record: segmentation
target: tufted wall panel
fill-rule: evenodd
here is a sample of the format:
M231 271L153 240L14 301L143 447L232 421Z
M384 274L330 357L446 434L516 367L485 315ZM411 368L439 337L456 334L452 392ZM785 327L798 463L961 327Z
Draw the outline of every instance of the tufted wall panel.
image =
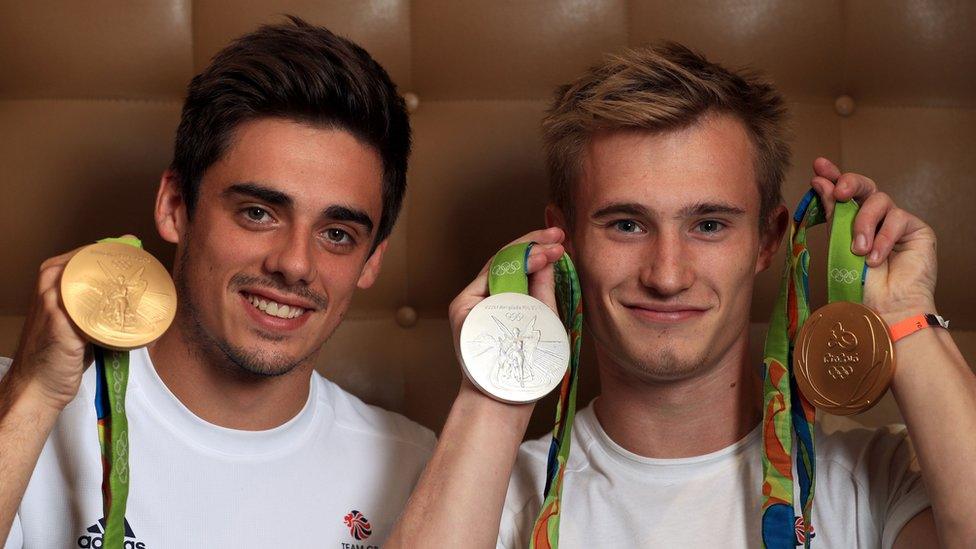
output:
M812 160L820 154L838 160L845 169L869 174L903 206L926 218L940 236L938 301L970 363L976 362L976 291L976 226L969 222L976 166L976 5L962 1L887 2L846 0L798 3L785 0L561 0L469 2L442 0L152 0L129 2L123 0L17 2L0 0L0 151L3 211L0 232L5 265L0 294L0 354L12 355L39 262L46 258L103 236L131 231L143 236L149 249L168 262L173 251L156 236L150 212L159 175L169 162L185 84L229 39L290 12L356 40L387 68L402 90L420 99L412 116L415 138L407 201L378 285L357 297L346 320L327 345L317 368L366 400L399 411L437 430L441 425L459 380L445 307L501 244L541 224L546 192L537 125L553 89L610 52L663 39L679 40L732 67L750 65L766 71L788 97L792 116L794 160L784 191L793 205L808 185ZM753 355L757 356L777 288L781 261L761 276L752 313ZM873 425L898 419L890 398L859 420ZM583 360L583 401L598 391L588 349ZM552 412L550 398L538 409L529 434L545 431ZM834 103L841 94L853 98L853 113L840 114ZM492 208L503 200L513 203L501 216ZM813 249L824 249L819 234Z

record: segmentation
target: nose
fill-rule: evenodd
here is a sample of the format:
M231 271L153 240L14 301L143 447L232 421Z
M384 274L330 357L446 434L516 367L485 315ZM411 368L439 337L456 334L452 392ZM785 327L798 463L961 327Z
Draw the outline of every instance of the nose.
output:
M661 297L674 296L691 287L694 282L695 277L687 244L678 230L661 229L650 240L640 273L640 281L643 286Z
M278 275L284 283L290 286L295 285L306 285L314 281L317 273L313 256L315 244L312 240L311 231L297 225L290 231L280 233L274 240L273 247L266 256L264 268L269 274Z

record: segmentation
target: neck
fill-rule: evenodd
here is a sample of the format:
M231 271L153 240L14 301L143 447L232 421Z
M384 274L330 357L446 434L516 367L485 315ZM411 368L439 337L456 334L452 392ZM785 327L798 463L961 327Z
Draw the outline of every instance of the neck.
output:
M240 430L267 430L278 426L297 416L307 400L312 367L310 361L283 375L271 377L258 376L244 371L224 357L222 352L216 349L211 352L204 350L200 344L188 337L178 318L166 333L149 348L149 354L156 372L167 387L193 414L210 423L223 427Z
M756 370L748 365L748 336L746 331L719 361L692 378L676 381L651 381L640 379L612 361L597 347L597 355L602 391L595 403L595 413L609 437L622 447L640 456L656 458L678 458L702 455L722 449L745 437L761 420L761 381Z

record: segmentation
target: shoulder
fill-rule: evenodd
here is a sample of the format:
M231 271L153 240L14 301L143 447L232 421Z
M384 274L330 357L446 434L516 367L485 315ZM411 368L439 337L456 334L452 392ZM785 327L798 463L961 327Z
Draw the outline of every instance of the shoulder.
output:
M818 426L818 437L816 450L818 466L817 508L841 522L839 515L857 516L856 530L874 532L882 541L882 546L890 547L898 533L910 519L931 505L925 488L912 442L904 425L894 424L879 428L863 427L849 420L835 418L824 427Z
M353 436L382 440L390 444L417 451L427 457L432 453L436 440L434 433L429 429L399 414L368 404L317 373L313 373L313 382L318 384L318 403L331 407L334 412L334 426L345 431Z
M905 426L900 424L893 424L878 428L865 427L843 418L835 418L827 425L822 427L818 425L818 434L816 452L819 460L843 468L859 479L868 474L890 468L907 468L915 464L915 452Z

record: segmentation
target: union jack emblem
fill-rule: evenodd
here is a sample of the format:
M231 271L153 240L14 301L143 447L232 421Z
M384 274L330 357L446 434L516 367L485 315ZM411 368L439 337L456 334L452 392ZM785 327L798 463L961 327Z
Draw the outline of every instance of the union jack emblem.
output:
M350 528L350 533L356 540L361 541L367 539L372 533L370 524L366 517L356 509L345 515L344 520L345 525Z
M794 524L796 540L796 545L801 546L806 544L806 528L804 528L804 520L802 516L796 516ZM810 537L811 541L816 536L812 523L809 529Z

